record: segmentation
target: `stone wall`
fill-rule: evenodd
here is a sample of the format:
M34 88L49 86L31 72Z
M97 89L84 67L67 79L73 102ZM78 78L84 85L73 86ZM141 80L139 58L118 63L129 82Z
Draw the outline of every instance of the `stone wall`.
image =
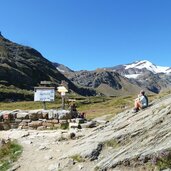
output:
M19 110L15 110L11 111L7 110L5 111L0 111L0 130L6 130L14 128L29 129L40 129L38 130L45 129L54 129L60 127L62 123L63 124L65 123L69 120L73 118L72 117L69 110L31 110L27 111Z

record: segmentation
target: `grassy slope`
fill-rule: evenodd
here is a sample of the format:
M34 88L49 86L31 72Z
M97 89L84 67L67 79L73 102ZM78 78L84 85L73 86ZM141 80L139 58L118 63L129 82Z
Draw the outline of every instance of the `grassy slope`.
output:
M113 116L118 113L122 111L133 107L136 96L134 94L134 96L114 97L89 97L75 96L71 96L67 98L73 99L77 100L76 101L77 110L80 112L85 112L88 119L90 119L101 116L111 114L111 116ZM0 110L13 110L18 109L25 110L40 109L44 108L41 102L26 101L21 101L23 102L12 102L10 103L6 102L1 102L0 105ZM57 101L53 102L46 103L47 109L60 109L61 107L61 97L57 96L56 100ZM158 95L149 95L150 102L153 99L159 98L164 95L168 94L168 92L166 93L165 91L165 93ZM69 105L66 101L66 108L64 109L68 109Z

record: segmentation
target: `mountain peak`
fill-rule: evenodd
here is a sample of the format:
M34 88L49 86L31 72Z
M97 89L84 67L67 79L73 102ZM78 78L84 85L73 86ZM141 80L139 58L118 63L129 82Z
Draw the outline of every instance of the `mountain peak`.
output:
M142 61L137 61L133 63L125 65L124 65L126 70L132 68L140 69L144 69L144 68L154 73L168 73L168 71L169 67L157 66L154 64L147 60L140 60Z
M136 62L138 63L136 64L143 65L154 65L154 66L156 65L147 60L141 60Z

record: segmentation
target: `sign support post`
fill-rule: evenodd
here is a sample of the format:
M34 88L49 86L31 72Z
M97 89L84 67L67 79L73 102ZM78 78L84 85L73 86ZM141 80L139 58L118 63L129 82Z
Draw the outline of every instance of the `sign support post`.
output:
M65 98L66 97L62 96L62 109L65 109Z
M65 93L69 91L63 86L58 86L60 87L56 87L58 88L58 92L61 93L62 103L62 109L65 109Z
M43 109L46 110L46 103L47 102L43 101Z

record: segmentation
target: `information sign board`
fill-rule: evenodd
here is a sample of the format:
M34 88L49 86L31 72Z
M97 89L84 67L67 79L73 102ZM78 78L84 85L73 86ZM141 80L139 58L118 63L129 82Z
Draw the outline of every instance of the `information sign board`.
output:
M35 87L34 92L34 101L41 101L43 102L54 101L55 97L55 88L53 87Z

